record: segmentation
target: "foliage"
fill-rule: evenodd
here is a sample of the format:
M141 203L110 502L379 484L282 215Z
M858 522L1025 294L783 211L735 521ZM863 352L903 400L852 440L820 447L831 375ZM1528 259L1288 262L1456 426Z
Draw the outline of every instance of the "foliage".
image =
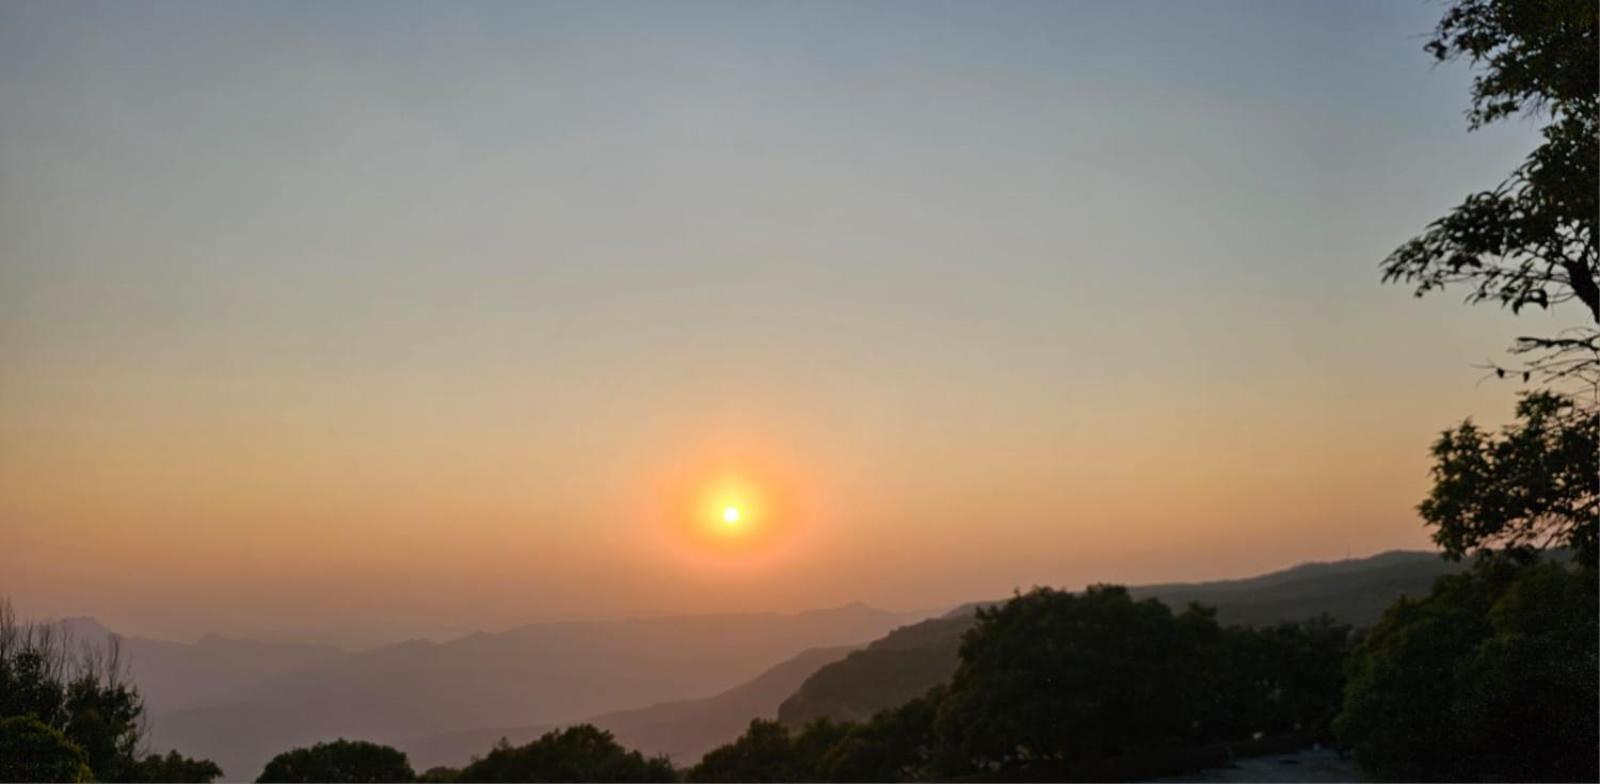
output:
M868 722L849 727L844 736L822 755L817 764L819 779L827 781L909 781L925 777L935 769L936 739L933 726L946 690L941 686L899 707L879 712Z
M60 734L83 754L94 778L101 781L195 780L206 781L222 774L212 762L186 759L176 753L139 759L142 737L143 702L136 687L126 681L118 640L111 638L104 647L88 645L75 646L53 626L18 623L8 602L0 599L0 717L30 716Z
M1594 0L1552 0L1548 3L1511 0L1458 0L1447 10L1426 48L1439 61L1465 59L1478 69L1469 119L1472 128L1520 114L1547 118L1541 145L1499 187L1472 195L1382 262L1385 281L1412 283L1418 296L1453 285L1467 285L1469 302L1495 301L1517 312L1530 305L1545 309L1575 299L1587 308L1589 322L1600 323L1600 295L1596 224L1600 217L1596 186L1600 154L1600 81L1595 64L1600 58L1600 18ZM1524 378L1536 373L1552 379L1578 378L1592 385L1600 381L1600 332L1591 326L1558 335L1520 338L1513 351L1535 353Z
M1432 594L1420 600L1398 602L1349 657L1345 704L1335 726L1365 769L1381 777L1424 780L1497 780L1594 781L1599 776L1594 743L1600 732L1595 707L1600 697L1596 632L1596 576L1593 570L1552 562L1520 564L1501 559L1485 559L1473 573L1441 578Z
M437 784L450 784L457 781L461 773L460 769L444 766L435 766L417 775L415 781L420 782L431 782Z
M1402 595L1424 595L1438 576L1462 571L1467 565L1443 560L1429 553L1398 552L1333 564L1308 564L1246 580L1130 587L1135 598L1155 598L1176 609L1195 602L1217 609L1216 620L1221 625L1245 625L1265 629L1286 621L1304 621L1328 614L1342 622L1366 627L1381 618L1386 608ZM872 644L818 670L779 708L778 719L788 727L797 727L819 716L860 722L926 693L929 689L949 681L959 664L962 635L976 623L970 610L966 614L946 616L899 628Z
M1305 623L1283 623L1261 629L1219 626L1215 611L1192 604L1177 614L1155 599L1136 600L1121 586L1095 586L1080 595L1039 588L996 608L982 610L962 649L962 663L941 706L936 729L944 746L938 761L946 773L1056 767L1187 745L1247 739L1258 733L1326 736L1342 692L1342 661L1351 629L1324 616Z
M938 717L937 730L946 742L958 747L961 759L980 771L1056 764L1181 743L1189 735L1193 696L1191 689L1201 668L1196 641L1190 633L1191 622L1177 623L1169 608L1154 600L1134 601L1124 588L1097 585L1080 595L1039 588L995 608L980 609L977 626L968 633L961 650L962 659Z
M0 718L0 782L81 782L94 780L83 749L69 740L63 733L30 714Z
M778 718L786 725L795 726L822 717L855 721L870 719L878 712L918 698L935 685L947 681L958 665L961 637L974 621L969 614L930 619L902 627L842 660L821 668L804 682L798 691L779 706Z
M460 771L455 780L462 782L549 781L592 782L668 782L677 780L676 771L665 757L646 758L638 752L626 749L616 742L612 734L586 723L561 730L552 731L525 745L514 747L503 741L485 757L474 761Z
M308 748L298 748L279 754L270 761L256 780L260 782L407 782L413 780L414 774L404 753L390 747L366 741L349 741L342 738L330 743L318 743Z
M689 770L687 779L696 782L773 782L809 780L787 729L774 721L756 719L751 721L745 733L733 742L708 752L699 763Z
M1434 538L1452 558L1492 548L1514 550L1555 546L1571 548L1582 563L1594 566L1597 552L1597 529L1600 525L1600 414L1582 411L1569 400L1550 392L1526 394L1517 405L1518 422L1497 437L1481 431L1470 420L1440 436L1434 445L1433 490L1419 508L1424 519L1435 528Z
M1192 606L1177 615L1158 600L1135 601L1123 587L1097 586L1079 595L1040 588L979 612L960 649L960 663L952 682L858 724L813 721L793 737L781 723L756 720L739 739L708 754L688 775L693 781L901 781L1027 769L1045 773L1127 754L1249 738L1259 732L1326 738L1343 689L1342 663L1351 630L1327 617L1257 629L1218 626L1214 611Z
M173 750L164 755L151 754L136 763L128 780L138 782L175 782L191 784L205 784L222 776L222 770L211 760L198 760L186 757Z
M1285 622L1262 628L1237 627L1210 629L1198 622L1191 609L1192 632L1202 639L1200 650L1205 669L1197 678L1199 701L1194 713L1195 740L1206 743L1236 741L1255 735L1331 738L1331 725L1342 700L1343 677L1342 667L1351 639L1351 627L1337 622L1324 614L1305 622Z

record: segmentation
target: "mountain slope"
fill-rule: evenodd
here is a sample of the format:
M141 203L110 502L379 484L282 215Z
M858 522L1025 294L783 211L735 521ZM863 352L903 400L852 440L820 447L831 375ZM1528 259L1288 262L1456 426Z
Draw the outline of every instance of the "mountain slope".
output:
M476 634L442 643L414 641L341 656L264 680L227 703L157 715L151 725L154 744L217 760L231 779L254 776L272 755L292 747L339 736L390 743L483 727L525 727L569 722L630 707L714 693L757 676L767 668L808 648L856 644L878 637L902 620L901 615L859 605L794 614L714 615L620 621L535 624L493 634Z
M650 754L665 753L680 765L692 764L711 749L736 739L754 718L776 718L778 706L818 669L843 658L857 646L838 646L808 650L770 669L755 679L706 699L678 701L604 715L590 720L596 725L613 732L624 745Z
M776 718L778 705L821 667L841 659L856 647L852 646L809 649L769 669L752 680L707 698L672 701L593 717L585 721L612 732L623 745L649 755L666 754L679 766L694 764L706 751L738 738L752 718ZM398 747L409 754L415 767L421 769L437 765L458 766L487 751L502 737L514 744L526 743L552 728L552 724L459 731L399 742Z
M1305 619L1323 612L1358 626L1371 625L1398 596L1426 594L1437 577L1462 570L1467 565L1445 561L1433 553L1396 551L1361 559L1305 564L1252 578L1199 583L1178 583L1133 587L1129 591L1138 598L1156 598L1177 609L1192 601L1217 609L1221 623L1254 625ZM780 721L793 726L821 717L861 721L883 709L901 704L948 680L957 667L961 635L972 625L975 608L986 603L965 604L945 616L902 627L838 662L821 668L778 708Z
M329 646L234 639L209 634L192 644L142 637L117 635L93 618L75 617L60 620L54 624L74 642L98 646L111 636L119 638L122 658L143 696L146 708L151 715L203 706L232 699L267 678L309 667L344 655L341 650Z

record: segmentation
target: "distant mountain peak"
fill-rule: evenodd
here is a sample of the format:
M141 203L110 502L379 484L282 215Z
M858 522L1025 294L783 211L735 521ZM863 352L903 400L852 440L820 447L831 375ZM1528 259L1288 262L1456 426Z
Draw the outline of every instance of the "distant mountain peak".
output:
M109 637L116 636L113 631L91 616L74 616L58 619L52 625L74 640L80 642L99 643Z

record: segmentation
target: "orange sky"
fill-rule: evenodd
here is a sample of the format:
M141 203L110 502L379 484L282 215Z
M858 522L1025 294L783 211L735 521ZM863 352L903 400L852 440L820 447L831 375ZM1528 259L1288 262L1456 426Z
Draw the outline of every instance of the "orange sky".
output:
M1059 6L858 9L805 4L617 19L574 9L431 6L366 17L350 6L315 19L284 7L196 7L179 16L11 4L0 13L0 381L0 588L27 614L91 614L124 631L187 637L206 631L359 644L560 617L820 607L854 601L929 610L1030 586L1233 576L1428 542L1412 508L1426 490L1428 441L1463 415L1504 422L1514 390L1471 368L1526 330L1509 315L1378 285L1378 260L1469 190L1494 184L1534 143L1529 126L1464 133L1465 72L1429 66L1418 40L1437 8L1290 4L1223 8ZM745 533L731 538L699 528L722 494L750 507Z

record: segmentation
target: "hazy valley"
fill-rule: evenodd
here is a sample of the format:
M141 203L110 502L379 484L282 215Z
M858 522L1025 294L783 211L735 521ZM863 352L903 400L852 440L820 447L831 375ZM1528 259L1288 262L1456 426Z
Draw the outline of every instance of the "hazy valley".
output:
M736 738L752 718L777 718L795 727L815 717L858 720L918 696L953 673L962 633L972 625L973 602L931 619L858 605L792 614L707 615L618 621L533 624L440 642L408 641L350 653L326 646L205 637L193 644L134 637L122 638L126 660L150 707L152 745L181 748L217 761L232 778L254 775L268 758L285 748L337 737L379 741L409 752L419 770L434 765L460 765L501 739L523 743L554 727L586 721L613 732L621 743L649 754L669 754L677 764L693 764L703 752ZM1299 566L1247 579L1134 587L1131 592L1179 607L1192 601L1216 608L1223 623L1268 624L1326 613L1351 624L1368 625L1399 595L1423 596L1435 577L1462 569L1430 552L1390 552L1367 558ZM61 622L78 640L111 632L88 618Z

